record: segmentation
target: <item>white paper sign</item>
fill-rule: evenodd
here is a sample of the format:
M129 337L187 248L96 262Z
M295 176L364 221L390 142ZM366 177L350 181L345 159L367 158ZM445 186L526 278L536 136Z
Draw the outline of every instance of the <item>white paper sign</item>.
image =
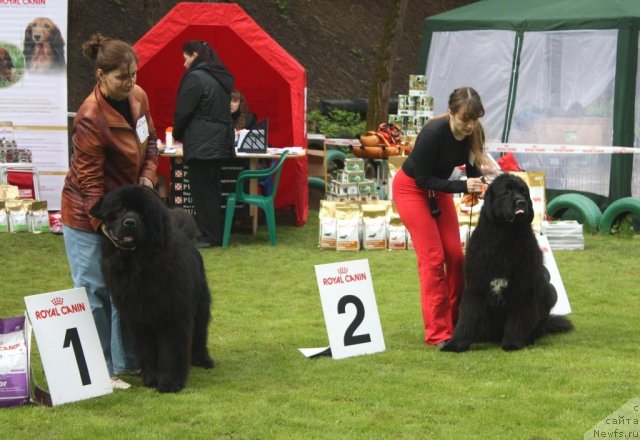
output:
M566 315L571 313L571 309L566 291L561 278L560 273L552 253L548 239L545 235L536 234L538 245L543 254L543 263L549 272L551 284L555 287L558 298L556 303L550 312L553 315Z
M346 262L319 265L315 266L316 276L319 289L332 357L336 359L385 351L385 345L381 325L379 318L368 261L365 259Z
M52 404L56 405L90 398L112 393L109 375L87 296L84 287L24 297L28 316L34 331L51 396Z

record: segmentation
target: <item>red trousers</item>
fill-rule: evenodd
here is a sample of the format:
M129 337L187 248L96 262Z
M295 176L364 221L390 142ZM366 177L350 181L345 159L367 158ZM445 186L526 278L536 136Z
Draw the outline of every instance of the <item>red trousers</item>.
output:
M458 302L464 286L463 267L463 256L458 219L452 195L436 191L435 195L441 214L437 219L432 216L428 202L428 191L417 187L414 179L408 176L401 169L393 179L393 198L399 214L412 239L416 254L420 284L422 312L425 330L425 342L433 345L451 338L457 318Z

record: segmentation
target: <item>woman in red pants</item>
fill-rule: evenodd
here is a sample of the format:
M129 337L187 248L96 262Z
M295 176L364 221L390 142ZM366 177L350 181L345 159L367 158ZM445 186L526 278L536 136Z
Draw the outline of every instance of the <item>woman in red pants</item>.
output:
M480 97L472 87L454 89L449 99L447 113L431 119L418 135L413 149L393 181L393 196L399 215L411 236L416 253L420 283L422 311L425 329L425 342L439 347L451 337L457 318L458 302L463 289L463 255L456 209L452 198L452 193L481 193L483 186L480 169L484 153L484 135L479 119L485 113ZM461 165L466 165L467 180L448 180L455 168Z

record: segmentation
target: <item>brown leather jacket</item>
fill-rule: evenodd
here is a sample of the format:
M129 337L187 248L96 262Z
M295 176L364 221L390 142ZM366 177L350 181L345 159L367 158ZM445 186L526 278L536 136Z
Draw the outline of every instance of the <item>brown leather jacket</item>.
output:
M136 85L128 98L134 123L138 123L142 117L146 118L149 136L141 142L136 130L104 99L97 86L81 105L73 122L72 137L74 150L62 193L61 211L63 223L68 226L87 231L96 231L101 222L90 215L90 209L110 190L125 184L137 184L140 176L148 177L155 186L157 162L157 139L150 112L147 96L143 89Z

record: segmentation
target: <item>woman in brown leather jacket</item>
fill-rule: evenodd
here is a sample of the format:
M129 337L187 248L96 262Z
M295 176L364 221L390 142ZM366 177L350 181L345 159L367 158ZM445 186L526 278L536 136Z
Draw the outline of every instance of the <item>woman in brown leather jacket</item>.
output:
M156 182L157 154L155 129L151 118L147 96L143 89L136 85L137 57L132 47L126 43L95 34L82 46L84 55L95 62L95 70L98 83L80 107L73 122L72 137L74 150L62 193L62 217L65 246L74 286L85 287L112 382L114 388L127 389L130 385L117 378L116 374L130 371L136 368L131 342L122 338L119 316L105 287L101 272L102 246L106 238L101 232L100 221L90 215L90 210L108 191L125 184L138 184L153 188Z

